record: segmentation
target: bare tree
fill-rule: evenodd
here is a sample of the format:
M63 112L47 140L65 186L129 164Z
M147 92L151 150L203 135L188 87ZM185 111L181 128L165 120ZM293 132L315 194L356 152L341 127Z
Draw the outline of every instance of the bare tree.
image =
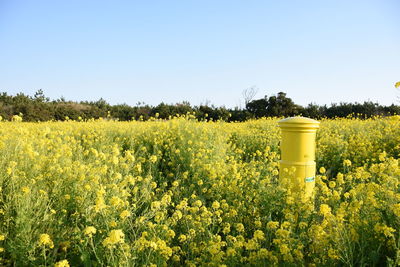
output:
M256 86L252 86L248 88L243 90L242 94L246 105L252 101L254 97L257 93L258 92L258 88Z

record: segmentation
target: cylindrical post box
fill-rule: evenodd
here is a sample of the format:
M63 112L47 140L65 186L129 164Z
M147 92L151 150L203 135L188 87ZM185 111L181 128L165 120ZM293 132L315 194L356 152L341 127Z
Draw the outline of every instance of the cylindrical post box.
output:
M303 193L307 197L311 197L314 189L315 183L316 166L315 159L315 146L316 132L319 127L319 123L318 121L303 117L291 117L279 121L278 124L281 129L282 135L280 147L281 149L280 174L279 175L281 183L293 192Z

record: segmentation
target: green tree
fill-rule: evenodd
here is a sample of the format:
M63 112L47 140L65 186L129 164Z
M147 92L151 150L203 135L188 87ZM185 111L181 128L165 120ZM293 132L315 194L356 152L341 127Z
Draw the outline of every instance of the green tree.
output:
M251 113L257 118L267 116L291 116L299 114L301 107L297 105L293 102L291 98L286 97L286 93L280 92L275 96L265 97L261 99L251 101L246 105L246 109Z
M42 89L39 89L39 90L35 92L34 97L33 99L38 102L48 102L51 100L47 97L46 97Z

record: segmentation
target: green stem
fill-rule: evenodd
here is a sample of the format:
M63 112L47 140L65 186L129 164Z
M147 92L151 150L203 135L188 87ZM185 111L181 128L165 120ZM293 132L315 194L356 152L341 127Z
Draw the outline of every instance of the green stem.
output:
M93 239L94 238L90 237L90 244L94 253L95 257L99 264L100 263L102 266L101 262L102 263L97 254L94 246Z

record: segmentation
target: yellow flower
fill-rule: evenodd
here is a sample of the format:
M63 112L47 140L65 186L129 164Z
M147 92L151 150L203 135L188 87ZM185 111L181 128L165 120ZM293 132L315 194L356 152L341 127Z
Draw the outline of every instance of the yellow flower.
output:
M127 210L125 210L120 213L120 218L123 219L124 219L130 216L132 214Z
M4 235L0 235L0 241L1 241L5 240L5 236Z
M223 229L222 232L225 234L227 234L231 231L230 226L228 223Z
M53 248L54 246L53 242L48 234L41 234L39 238L39 245L48 246L49 248Z
M157 160L157 156L156 155L152 155L149 159L150 162L155 163Z
M39 189L39 193L42 195L46 195L47 193L47 192L41 189L40 191Z
M92 237L93 234L96 234L96 230L97 231L95 227L91 226L89 226L84 229L84 234L90 237Z
M320 209L320 214L326 216L331 214L331 208L326 204L321 204Z
M290 250L288 246L286 245L288 244L281 244L279 248L281 253L281 254L286 255L290 253Z
M236 226L236 228L239 233L244 232L245 229L243 224L241 223L237 223Z
M180 242L185 242L187 239L186 235L182 234L181 234L178 239L179 239Z
M67 260L62 260L60 261L56 263L55 263L54 267L68 267L70 266Z
M175 236L175 232L171 229L167 231L167 237L172 238L176 237Z
M194 202L193 205L193 206L197 207L201 207L202 205L202 204L201 200L198 200Z
M339 259L339 256L337 255L337 251L331 248L328 250L328 256L332 259Z
M397 230L393 228L383 224L379 223L377 223L374 227L375 232L380 233L382 233L385 237L389 238L394 237L394 236L393 232L394 234L396 231Z
M326 173L326 169L323 167L322 166L319 170L320 173L322 174Z
M124 204L123 200L118 197L114 196L113 196L110 201L110 204L115 207L119 207L123 205Z
M177 221L180 220L183 216L182 212L178 210L177 210L173 213L172 217Z
M290 222L286 221L285 221L281 224L281 228L284 229L286 229L290 227Z
M387 154L385 151L379 154L379 160L381 161L385 161Z
M141 173L142 172L142 168L140 163L135 166L135 167L138 173Z
M304 255L303 254L300 250L296 249L293 251L294 256L299 259L303 259Z
M156 210L160 209L161 205L161 202L159 201L153 201L151 204L151 210L155 211Z
M113 221L109 222L108 226L109 224L109 227L113 228L117 226L117 222L115 220L111 220Z
M113 230L107 235L109 236L102 241L103 246L110 247L115 245L124 243L124 238L125 236L122 230L119 229Z
M214 201L212 204L212 208L214 209L218 209L220 207L220 203L218 201Z
M95 202L96 203L94 207L95 211L98 212L107 207L107 205L106 205L103 197L98 197Z
M279 224L280 223L275 221L271 221L267 223L267 229L274 230L278 228Z
M30 188L25 186L21 188L21 191L26 194L30 193Z
M191 237L195 236L196 232L194 229L189 229L188 234L189 232L189 236L193 236Z
M339 172L337 175L337 179L336 180L338 183L340 185L344 183L344 178L343 174Z
M268 256L269 255L269 251L267 249L263 248L261 248L258 252L258 254L259 258L264 259L266 259Z
M257 240L264 240L265 238L264 232L260 230L256 230L254 233L253 238Z
M347 159L343 161L343 165L346 166L351 166L352 164L353 163L349 160Z
M236 255L236 250L233 248L228 248L226 252L226 253L228 257L232 257Z
M301 229L305 229L308 225L306 222L300 222L299 225L300 230Z

